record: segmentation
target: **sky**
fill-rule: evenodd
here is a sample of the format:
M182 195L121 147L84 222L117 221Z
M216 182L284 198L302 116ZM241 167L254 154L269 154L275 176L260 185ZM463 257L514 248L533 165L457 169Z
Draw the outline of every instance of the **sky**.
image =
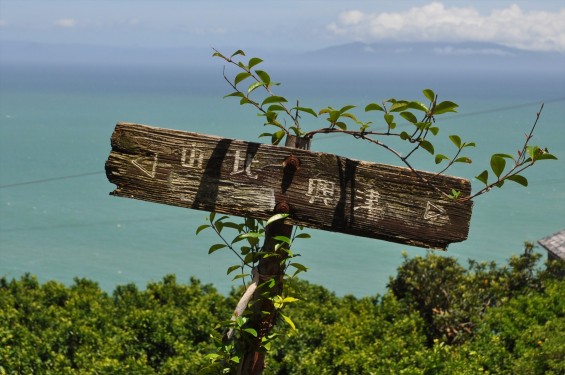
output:
M79 44L121 47L231 47L307 51L357 41L367 42L392 41L446 41L453 42L468 41L491 42L527 50L565 52L565 0L510 1L502 0L443 1L423 0L388 1L374 0L284 0L241 1L227 0L162 0L158 1L136 0L1 0L0 5L0 42L17 41L45 43Z

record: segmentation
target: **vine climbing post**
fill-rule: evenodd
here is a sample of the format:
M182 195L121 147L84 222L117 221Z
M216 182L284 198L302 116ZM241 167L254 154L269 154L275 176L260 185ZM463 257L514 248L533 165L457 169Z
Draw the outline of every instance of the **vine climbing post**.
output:
M243 356L238 369L238 374L250 374L254 375L261 374L265 368L265 352L261 347L263 342L275 324L277 317L277 312L273 301L274 297L282 295L285 271L284 266L289 253L277 238L281 236L291 238L293 227L282 220L277 220L266 226L265 238L261 253L268 256L263 256L258 262L259 286L252 297L248 326L256 330L258 336L252 340L244 341ZM285 161L283 179L282 184L289 183L297 169L300 168L300 160L290 155ZM293 148L310 149L310 139L287 135L285 146ZM275 207L275 214L290 214L292 210L291 205L281 197Z
M430 88L422 91L427 102L390 99L366 105L365 112L382 112L381 128L371 127L372 121L360 121L351 111L356 105L346 105L340 108L326 107L318 111L298 105L290 108L287 99L272 92L277 85L266 71L256 68L263 60L256 57L241 61L245 53L239 50L228 57L215 50L214 54L238 72L233 79L229 78L224 67L223 77L234 91L224 97L238 98L240 104L254 107L273 132L262 133L260 137L271 137L271 145L241 141L214 136L126 123L117 124L111 140L112 150L106 163L107 178L117 186L112 195L189 208L210 211L209 223L200 226L195 233L211 227L223 242L210 246L209 253L226 248L235 253L240 262L229 267L227 274L240 269L234 280L252 276L252 282L237 305L226 332L221 339L213 338L219 352L209 354L210 363L200 374L231 373L261 375L266 367L265 356L276 333L270 333L279 317L295 330L293 321L282 313L283 305L299 300L288 294L290 288L283 288L283 281L289 266L297 269L292 277L308 268L289 260L297 255L290 250L293 238L309 238L305 232L293 237L293 228L290 224L434 249L446 249L449 244L465 240L468 234L474 198L510 180L526 187L529 182L521 173L538 161L556 159L547 149L529 144L539 115L518 154L494 153L489 161L493 176L486 169L475 178L486 186L473 195L469 179L445 175L446 170L456 163L471 164L471 159L461 154L465 149L476 146L474 142L464 142L456 133L447 136L455 148L450 156L437 153L431 141L441 130L435 123L436 116L456 111L458 105L450 101L437 102L438 97ZM308 151L314 135L330 133L348 135L371 143L394 154L404 167L393 166L351 159L333 154ZM408 159L421 149L432 155L436 164L445 164L437 173L416 170ZM327 120L326 126L306 133L301 127L302 115L312 116L313 121L321 116ZM242 225L229 221L227 216L216 217L216 213L246 217ZM229 243L221 232L225 228L236 230L239 234ZM407 123L409 131L396 131L397 119ZM384 138L400 141L400 148L395 149ZM286 147L276 146L286 137ZM259 238L265 236L261 248Z

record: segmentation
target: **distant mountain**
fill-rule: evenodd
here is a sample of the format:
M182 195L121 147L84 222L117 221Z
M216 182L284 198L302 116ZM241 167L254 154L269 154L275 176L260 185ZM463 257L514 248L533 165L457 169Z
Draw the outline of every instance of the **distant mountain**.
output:
M356 42L304 52L298 51L265 50L241 47L252 56L260 56L272 66L320 67L347 66L354 67L424 69L515 69L522 70L526 69L557 70L561 72L565 70L565 53L527 51L491 43L466 42L462 43L434 42L420 42L416 43L400 42L363 43ZM122 47L73 44L50 44L27 42L0 42L0 63L39 63L155 65L211 65L212 48L177 47L167 48ZM238 48L218 48L228 54Z
M305 59L312 63L332 65L337 64L341 65L345 63L355 66L408 67L449 68L478 67L482 65L489 68L500 67L505 69L538 67L543 70L547 68L565 70L565 54L555 52L529 51L512 48L492 43L468 42L457 43L439 42L420 42L416 43L402 42L395 43L391 42L367 43L356 42L347 44L320 49L304 54Z

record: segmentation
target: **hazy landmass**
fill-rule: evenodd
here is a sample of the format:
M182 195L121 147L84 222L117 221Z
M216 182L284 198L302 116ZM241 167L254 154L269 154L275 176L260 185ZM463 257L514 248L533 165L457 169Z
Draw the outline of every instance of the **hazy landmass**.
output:
M292 51L247 49L243 46L226 47L214 46L223 52L230 53L240 47L253 56L260 56L273 65L299 62L306 65L329 66L345 65L353 67L375 66L377 67L459 69L470 67L541 70L554 70L564 72L565 54L556 52L528 51L492 43L472 42L457 43L441 42L426 42L422 43L396 42L366 43L356 42L319 49L314 46L310 51ZM213 46L206 48L185 47L165 48L126 47L73 44L50 44L12 41L0 43L0 63L84 64L112 64L151 65L155 64L188 65L209 65Z

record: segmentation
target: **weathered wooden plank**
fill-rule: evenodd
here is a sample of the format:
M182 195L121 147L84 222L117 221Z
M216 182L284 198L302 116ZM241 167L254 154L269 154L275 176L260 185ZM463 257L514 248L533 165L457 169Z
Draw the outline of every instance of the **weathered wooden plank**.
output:
M264 219L271 217L276 204L285 201L291 206L290 224L298 225L424 247L444 249L450 243L462 241L467 238L472 210L472 201L456 202L444 198L407 168L354 160L330 154L235 140L200 134L127 123L118 123L112 136L112 150L106 165L107 178L117 186L112 195L196 209ZM460 190L462 197L469 196L472 187L467 179L438 175L434 180L435 185ZM283 167L284 160L292 154L300 160L300 167L295 173ZM434 175L428 172L417 172L429 179Z

